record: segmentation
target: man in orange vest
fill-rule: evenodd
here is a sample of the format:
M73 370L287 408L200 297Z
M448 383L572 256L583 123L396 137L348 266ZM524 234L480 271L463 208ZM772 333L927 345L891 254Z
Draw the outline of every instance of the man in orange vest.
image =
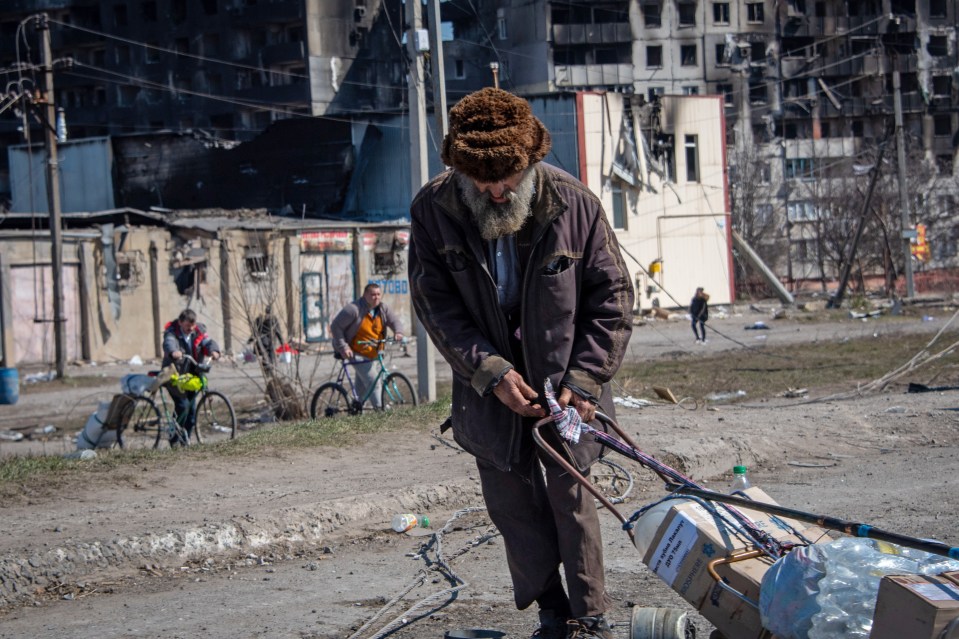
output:
M382 304L382 290L379 284L369 282L364 290L363 296L345 306L331 322L332 345L335 353L345 360L355 360L354 366L357 390L362 398L373 383L373 363L382 346L363 343L385 339L387 327L393 331L395 340L402 340L404 328L399 317L392 313L386 304ZM378 391L373 393L370 399L375 409L381 408L381 397Z

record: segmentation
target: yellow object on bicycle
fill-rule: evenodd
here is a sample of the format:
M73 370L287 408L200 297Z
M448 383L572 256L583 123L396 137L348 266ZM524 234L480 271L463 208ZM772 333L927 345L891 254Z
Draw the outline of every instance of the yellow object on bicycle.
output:
M170 378L170 382L174 387L183 392L197 392L203 389L205 385L205 381L203 377L187 373L185 374L173 374Z

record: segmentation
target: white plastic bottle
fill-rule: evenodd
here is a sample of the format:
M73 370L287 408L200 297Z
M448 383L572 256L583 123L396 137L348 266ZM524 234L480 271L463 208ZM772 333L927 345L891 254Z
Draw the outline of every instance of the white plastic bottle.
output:
M645 557L668 513L672 507L689 501L685 499L677 498L664 500L645 511L636 522L633 529L633 535L634 545L638 551L641 558Z
M730 493L734 493L737 491L742 491L753 486L747 476L747 466L737 465L733 469L733 478L730 487Z
M425 528L430 526L430 519L425 515L420 514L402 513L394 516L391 525L393 530L397 532L404 532L419 527Z

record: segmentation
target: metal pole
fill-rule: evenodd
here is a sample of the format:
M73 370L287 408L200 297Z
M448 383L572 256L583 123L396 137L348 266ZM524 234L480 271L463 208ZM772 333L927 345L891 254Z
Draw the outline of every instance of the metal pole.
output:
M420 0L406 1L406 18L409 28L407 39L408 52L410 61L410 75L408 80L409 98L409 123L411 147L411 194L415 195L428 180L427 131L424 85L424 66L422 54L417 45L417 33L422 27L422 9ZM422 322L416 322L417 352L418 395L421 400L431 402L436 400L435 359L435 348Z
M42 42L42 55L45 83L45 94L43 98L46 109L44 126L45 138L48 155L46 184L50 221L53 298L53 316L56 376L59 380L65 376L66 354L65 323L62 278L63 273L62 254L61 209L58 158L57 150L56 113L54 97L52 58L49 27L47 14L41 14L37 19L36 28L41 32Z
M434 116L436 119L439 138L444 138L448 132L448 120L445 81L445 74L443 48L441 28L440 0L429 0L428 7L428 15L431 55L431 70L433 90Z
M863 232L875 186L879 176L886 147L889 139L885 138L880 144L878 156L875 163L865 199L864 199L849 255L845 264L836 293L829 301L827 305L828 308L840 308L854 261L859 241Z
M906 283L906 299L912 299L915 295L911 249L911 239L915 232L912 228L909 211L909 200L906 186L905 173L906 164L900 76L898 65L898 57L894 57L893 62L895 66L892 74L894 94L894 111L896 134L898 174L898 180L901 220L901 237L904 260L904 271Z

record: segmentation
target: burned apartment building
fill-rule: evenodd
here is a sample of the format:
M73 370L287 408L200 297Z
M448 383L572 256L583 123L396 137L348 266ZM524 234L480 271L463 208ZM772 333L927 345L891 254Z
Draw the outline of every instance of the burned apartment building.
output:
M790 281L834 277L842 247L827 237L837 202L850 202L841 185L852 180L862 201L863 181L894 121L898 79L910 193L907 225L926 224L932 246L929 267L956 266L959 228L952 214L955 198L957 23L959 0L632 0L581 2L545 0L448 0L439 3L447 99L450 104L472 90L495 83L525 96L589 90L623 93L632 109L645 108L656 95L724 95L733 215L742 233ZM39 86L37 40L29 40L27 16L41 12L48 14L55 66L55 102L62 107L71 137L199 131L220 140L250 141L277 119L304 117L342 121L401 115L407 108L406 6L399 0L19 0L0 7L0 69L6 76L4 107L13 94ZM0 145L23 144L25 125L37 144L42 135L37 122L10 109L0 113ZM895 220L900 204L894 190L896 149L886 155L879 197ZM658 137L651 121L644 133L652 151L665 157L682 155L681 141ZM897 237L902 222L887 232Z

